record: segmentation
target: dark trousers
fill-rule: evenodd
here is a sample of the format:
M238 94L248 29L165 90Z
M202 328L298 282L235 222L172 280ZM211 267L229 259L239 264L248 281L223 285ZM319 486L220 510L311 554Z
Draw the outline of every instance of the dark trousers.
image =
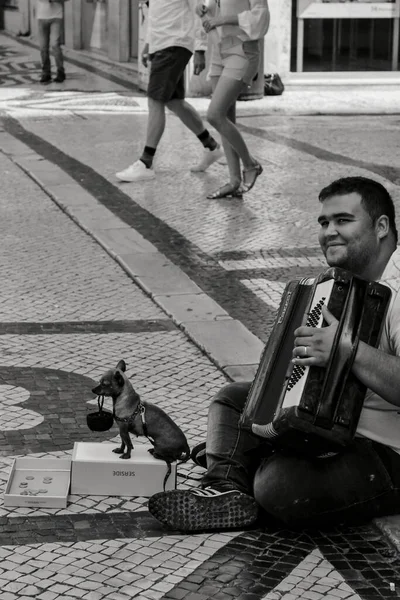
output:
M63 20L58 18L53 19L38 19L38 30L42 69L42 73L46 75L51 75L50 46L54 55L57 71L63 73L64 69L63 55L61 46L62 40L62 26Z
M225 485L253 495L262 508L269 514L289 524L300 523L318 525L346 522L357 522L380 516L398 513L400 509L400 455L387 447L363 438L356 438L353 444L335 456L324 458L308 458L293 454L274 451L270 444L250 431L239 427L239 420L251 383L234 383L226 386L217 393L211 404L209 412L206 448L207 452L207 473L203 479L202 486Z

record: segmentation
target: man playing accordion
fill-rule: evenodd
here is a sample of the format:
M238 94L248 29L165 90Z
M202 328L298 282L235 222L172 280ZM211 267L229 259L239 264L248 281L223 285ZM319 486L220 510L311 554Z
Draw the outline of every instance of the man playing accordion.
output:
M170 491L157 494L149 500L149 510L159 520L172 528L184 531L198 531L245 527L256 522L261 510L284 523L317 526L335 523L352 522L398 513L400 498L400 251L397 247L397 234L393 201L386 189L378 182L362 177L348 177L335 181L320 192L319 243L329 266L344 269L361 278L382 283L391 289L391 297L378 349L359 341L351 371L367 390L353 442L340 451L313 457L274 448L271 443L240 426L240 419L252 383L230 383L217 393L210 405L206 443L200 444L192 450L193 461L207 469L199 489ZM302 366L327 367L338 325L336 318L324 306L322 310L326 327L299 327L294 333L293 364Z

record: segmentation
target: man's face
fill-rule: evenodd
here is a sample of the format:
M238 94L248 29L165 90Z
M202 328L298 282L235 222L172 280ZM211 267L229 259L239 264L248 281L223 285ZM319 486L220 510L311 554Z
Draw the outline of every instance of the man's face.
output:
M361 197L358 193L354 192L349 194L332 196L321 203L321 209L318 221L320 225L319 238L320 245L329 266L336 266L347 270L361 277L367 268L377 259L379 248L377 232L370 217L361 204Z

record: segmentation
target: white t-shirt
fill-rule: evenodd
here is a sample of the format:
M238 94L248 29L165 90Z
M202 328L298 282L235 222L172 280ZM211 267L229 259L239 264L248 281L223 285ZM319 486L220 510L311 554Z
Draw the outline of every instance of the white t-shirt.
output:
M150 54L163 49L174 46L184 47L190 51L207 49L207 40L200 19L195 13L195 9L197 4L197 0L150 0L148 14L146 41L149 45L149 52Z
M400 407L389 403L373 392L368 388L357 430L357 434L378 442L391 448L400 454ZM400 356L400 247L395 250L390 258L382 276L380 282L391 288L392 292L390 303L380 341L379 349L388 354Z
M36 5L36 19L44 19L63 18L63 3L55 1L51 2L48 0L37 0Z

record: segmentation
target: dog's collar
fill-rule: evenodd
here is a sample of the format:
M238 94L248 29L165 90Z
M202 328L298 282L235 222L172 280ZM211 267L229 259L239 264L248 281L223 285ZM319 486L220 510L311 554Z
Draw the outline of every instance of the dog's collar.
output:
M113 413L114 419L118 422L129 423L133 421L137 416L139 414L144 415L145 410L145 406L139 401L137 406L133 413L130 416L122 418L118 417L115 413L115 408L113 411L114 415ZM143 422L143 418L142 416L142 420Z
M145 405L139 400L138 404L136 408L132 414L128 417L121 418L117 417L115 413L115 409L113 410L113 414L114 418L117 422L128 423L128 424L134 421L138 414L140 414L143 430L144 436L151 440L148 435L147 426L145 415Z

